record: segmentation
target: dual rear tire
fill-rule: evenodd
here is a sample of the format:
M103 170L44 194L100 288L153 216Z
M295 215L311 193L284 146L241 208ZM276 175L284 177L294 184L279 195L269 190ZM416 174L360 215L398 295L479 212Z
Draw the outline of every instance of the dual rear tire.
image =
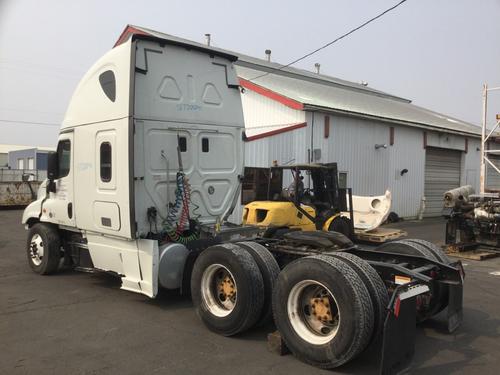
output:
M279 267L275 260L265 247L257 243L249 242L244 242L236 244L223 244L210 247L201 253L194 265L191 281L191 294L197 314L209 329L225 336L232 336L245 331L256 325L261 325L270 321L272 316L271 305L273 287L279 272Z
M353 359L365 350L376 335L382 328L387 298L386 288L375 270L360 258L350 254L338 252L327 255L318 255L302 258L291 263L285 267L278 278L274 293L273 308L275 323L289 350L299 359L314 366L328 369L340 366Z
M386 288L375 270L359 257L345 253L333 253L329 255L318 255L301 258L289 264L280 272L275 259L265 247L252 241L212 246L201 253L194 266L191 283L193 302L198 315L210 330L226 336L232 336L270 320L272 312L276 326L290 351L302 361L323 368L334 368L349 361L361 353L382 329L388 298Z

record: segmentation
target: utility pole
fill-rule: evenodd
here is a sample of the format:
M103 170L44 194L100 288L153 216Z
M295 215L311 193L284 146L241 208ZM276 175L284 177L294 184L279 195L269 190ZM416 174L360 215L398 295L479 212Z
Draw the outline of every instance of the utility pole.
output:
M485 185L486 171L485 158L486 140L485 138L486 134L487 112L487 101L488 85L484 83L483 88L483 113L482 124L481 141L480 170L480 194L485 194Z

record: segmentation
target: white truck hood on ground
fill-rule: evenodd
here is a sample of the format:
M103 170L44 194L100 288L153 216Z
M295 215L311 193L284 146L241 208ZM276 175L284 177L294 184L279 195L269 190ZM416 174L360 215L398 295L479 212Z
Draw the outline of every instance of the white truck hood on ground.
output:
M354 228L359 230L368 231L375 229L385 222L390 212L391 206L391 191L386 190L385 194L380 196L352 196L353 204ZM341 216L349 217L349 212L343 212Z

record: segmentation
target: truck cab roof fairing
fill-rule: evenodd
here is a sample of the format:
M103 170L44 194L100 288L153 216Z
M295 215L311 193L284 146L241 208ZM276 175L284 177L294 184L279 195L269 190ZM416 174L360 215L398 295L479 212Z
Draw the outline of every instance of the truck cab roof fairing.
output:
M147 40L157 42L161 45L169 44L176 46L184 47L191 50L196 50L202 52L207 53L214 56L218 56L228 60L232 62L238 60L238 56L222 51L218 49L212 48L199 43L193 42L188 43L178 40L171 39L161 38L155 36L142 34L133 34L130 40L134 41L137 40Z
M69 103L61 129L62 130L69 128L86 124L109 121L129 117L131 114L130 102L131 52L132 41L128 42L110 50L91 67L78 84Z

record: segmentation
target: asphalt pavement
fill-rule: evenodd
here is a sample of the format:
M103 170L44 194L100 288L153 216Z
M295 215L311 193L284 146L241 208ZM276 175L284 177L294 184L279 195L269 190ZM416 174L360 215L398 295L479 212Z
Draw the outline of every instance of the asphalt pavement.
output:
M378 345L373 346L352 362L334 371L319 370L300 362L290 355L280 356L267 351L266 334L274 330L272 324L232 338L221 337L207 330L195 314L190 300L173 292L162 291L157 299L152 300L144 296L120 290L118 280L106 274L92 274L67 271L51 276L40 276L32 272L27 262L25 248L26 232L20 223L22 210L0 210L0 374L221 374L377 374L379 362ZM464 323L454 334L447 334L444 316L439 316L419 326L417 330L416 352L410 374L500 374L500 257L482 262L465 261L466 276L464 302ZM421 222L404 222L392 226L406 229L412 237L442 242L444 234L444 221L434 219Z

